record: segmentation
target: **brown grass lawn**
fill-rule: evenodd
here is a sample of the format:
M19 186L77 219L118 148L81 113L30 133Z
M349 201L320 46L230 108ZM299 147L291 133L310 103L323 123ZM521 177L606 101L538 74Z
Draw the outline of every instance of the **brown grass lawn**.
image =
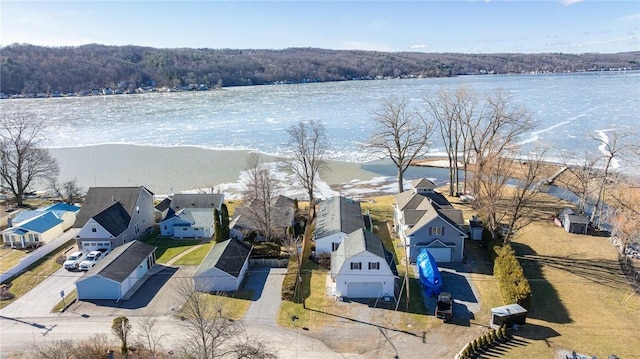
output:
M27 254L27 252L22 250L17 249L13 249L6 247L0 247L0 272L4 273L18 264L22 258L24 258Z
M584 355L605 358L612 353L624 358L637 357L640 346L640 336L636 335L637 327L640 316L640 296L632 293L630 285L622 272L618 263L616 250L605 237L570 234L553 223L551 219L555 212L568 204L546 195L540 195L536 204L537 208L534 221L518 232L512 240L512 245L532 287L533 294L532 307L525 327L514 334L526 344L508 347L503 357L510 358L553 358L560 349L574 350ZM492 277L490 259L480 244L467 241L467 251L478 255L476 269L472 277L480 296L481 312L476 314L475 324L486 325L490 319L490 308L503 304L496 284ZM474 213L467 206L465 218ZM456 203L456 208L461 208L462 203Z

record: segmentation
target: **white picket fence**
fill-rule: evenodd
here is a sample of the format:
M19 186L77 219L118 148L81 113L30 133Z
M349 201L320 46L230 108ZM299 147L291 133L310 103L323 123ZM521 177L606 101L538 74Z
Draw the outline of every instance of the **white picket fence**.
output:
M17 265L5 272L0 274L0 283L3 283L9 279L25 270L26 268L40 259L54 251L75 237L77 230L72 228L67 231L52 241L38 248L23 258Z

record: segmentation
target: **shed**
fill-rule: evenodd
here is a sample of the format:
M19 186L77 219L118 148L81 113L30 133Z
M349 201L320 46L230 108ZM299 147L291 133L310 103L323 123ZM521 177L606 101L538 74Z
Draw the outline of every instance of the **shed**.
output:
M155 263L155 253L156 247L140 241L132 241L116 248L87 272L88 273L76 282L77 294L79 300L95 299L110 299L119 300L123 298L127 293L149 270Z
M252 248L251 245L240 240L234 239L228 239L228 240L215 244L199 266L193 276L195 289L201 292L232 291L238 290L241 285L248 267L249 259Z
M587 234L589 223L589 219L583 215L571 214L567 214L562 222L563 222L563 226L567 232L572 233L583 234Z
M492 308L491 311L491 321L490 325L495 328L496 327L502 327L504 324L508 328L525 325L527 313L527 310L518 304L511 304L503 306Z

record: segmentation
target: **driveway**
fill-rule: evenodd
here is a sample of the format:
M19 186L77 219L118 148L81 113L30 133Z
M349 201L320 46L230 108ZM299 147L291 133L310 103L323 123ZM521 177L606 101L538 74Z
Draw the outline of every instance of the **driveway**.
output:
M243 319L244 321L248 322L268 324L272 324L276 323L279 308L281 304L281 291L282 285L287 268L254 267L250 270L250 274L243 287L244 290L252 290L254 294L252 301Z
M85 272L79 271L70 271L62 268L55 272L34 288L4 308L0 310L0 315L12 318L35 317L50 316L52 308L61 300L61 291L64 291L65 295L75 289L75 284L76 280L83 276Z
M454 299L452 323L461 325L469 325L470 320L475 317L474 313L480 311L479 295L468 272L463 263L442 263L439 268L442 276L442 292L447 292L451 293ZM436 303L436 298L427 297L425 294L424 299L427 312L433 315L435 311Z

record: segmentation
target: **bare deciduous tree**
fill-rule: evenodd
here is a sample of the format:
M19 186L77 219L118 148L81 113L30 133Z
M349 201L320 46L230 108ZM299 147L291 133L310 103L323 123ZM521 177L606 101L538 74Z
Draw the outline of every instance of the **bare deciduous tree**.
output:
M575 155L567 155L563 157L562 162L567 169L568 176L560 178L559 183L578 196L578 209L579 213L583 213L586 209L588 205L591 205L590 199L594 193L595 187L594 183L597 178L597 174L596 165L599 158L586 151L583 156L579 157Z
M51 155L48 150L42 147L42 132L45 127L45 119L34 117L25 113L8 113L3 110L0 122L0 175L4 183L16 198L18 206L23 206L23 196L31 184L39 180L49 183L57 177L59 170L57 162Z
M259 153L250 153L247 159L247 176L243 193L244 203L241 209L242 214L247 216L249 220L253 223L256 229L268 240L273 240L277 235L276 229L273 223L274 218L277 214L276 202L282 190L276 177L274 171L270 168L268 163L263 162Z
M162 350L162 342L167 335L159 329L157 323L157 318L151 317L141 317L137 322L137 345L146 349L150 353L152 358L157 358Z
M599 175L600 181L598 185L597 195L594 207L591 213L590 222L596 222L598 229L601 225L602 219L600 215L603 211L604 199L604 193L613 171L616 169L614 162L624 158L629 153L633 153L638 149L637 138L631 133L620 133L614 130L608 136L602 131L599 137L591 137L600 143L599 149L602 153L602 169Z
M382 158L390 158L396 167L399 193L404 191L404 174L414 159L426 154L429 148L429 141L435 125L431 122L427 122L424 117L417 111L409 108L407 100L391 99L384 99L381 108L374 115L375 128L373 133L366 144L367 148L371 149Z
M428 109L433 118L437 120L440 135L446 150L449 163L449 195L453 196L460 190L459 166L461 161L464 170L465 186L464 190L466 193L466 179L467 175L466 171L469 160L468 142L470 127L464 124L470 123L476 113L477 103L477 97L472 93L463 87L453 90L441 89L435 97L426 99Z
M234 338L241 334L244 330L239 322L229 320L223 316L223 305L221 301L216 301L214 296L196 291L193 280L188 276L174 283L177 296L184 302L179 312L184 321L185 332L186 336L182 350L186 356L191 358L210 359L223 357L234 352Z
M517 139L523 134L534 128L529 112L524 109L510 105L507 97L498 91L494 96L487 96L479 113L466 119L464 126L468 127L468 143L471 159L475 166L472 187L474 194L474 204L476 208L482 200L480 190L484 181L494 173L496 169L495 164L498 159L509 151L514 153ZM489 165L491 161L494 165Z
M60 185L53 181L51 184L51 190L67 204L73 204L79 202L82 198L83 194L83 190L78 184L77 178L73 179L65 182Z
M288 148L290 156L288 160L292 170L301 184L307 191L312 209L314 201L314 193L315 185L321 170L325 168L329 146L328 139L324 125L314 120L307 122L301 121L290 127L287 131L289 138Z

